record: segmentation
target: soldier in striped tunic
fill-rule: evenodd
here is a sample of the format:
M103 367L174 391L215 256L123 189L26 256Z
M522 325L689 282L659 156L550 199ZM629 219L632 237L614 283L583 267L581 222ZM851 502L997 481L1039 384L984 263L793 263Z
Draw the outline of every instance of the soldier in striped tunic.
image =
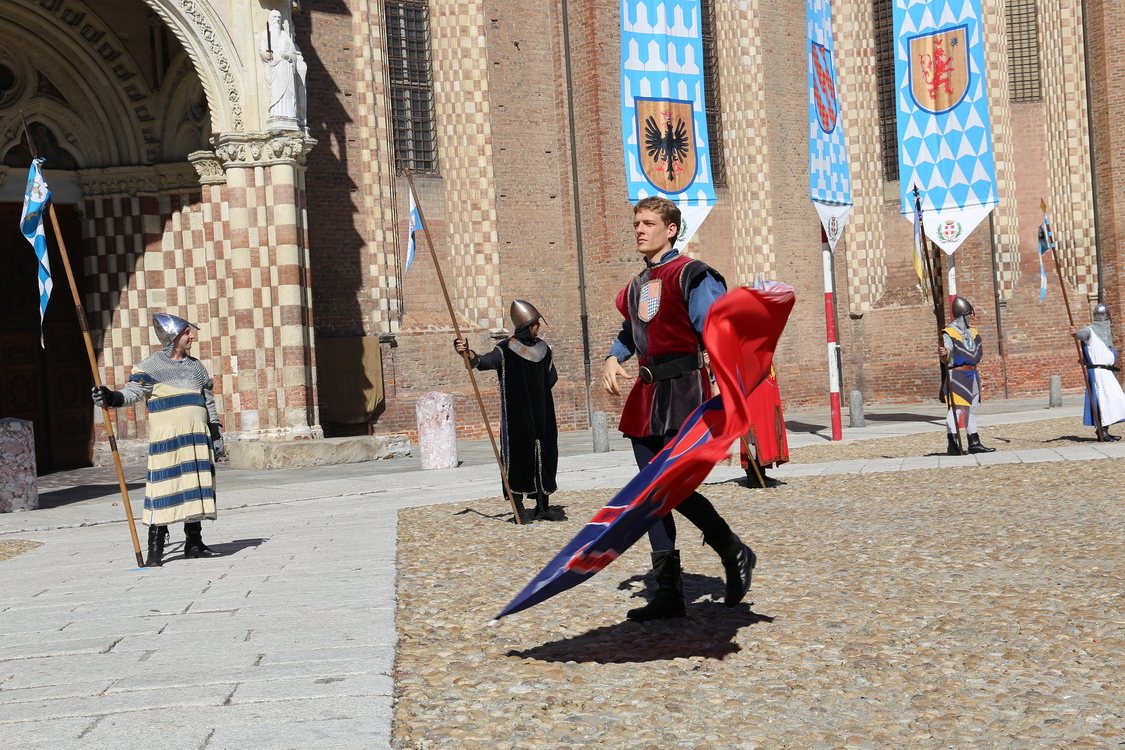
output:
M213 395L213 381L201 362L187 353L195 340L197 327L182 318L165 314L154 314L154 328L163 348L134 367L127 383L121 391L114 391L104 386L92 389L94 404L114 408L128 407L145 399L148 408L150 445L143 522L149 526L147 567L161 566L168 525L183 522L186 540L183 553L186 558L212 557L221 554L204 545L201 536L201 520L216 518L214 460L224 454L221 427Z

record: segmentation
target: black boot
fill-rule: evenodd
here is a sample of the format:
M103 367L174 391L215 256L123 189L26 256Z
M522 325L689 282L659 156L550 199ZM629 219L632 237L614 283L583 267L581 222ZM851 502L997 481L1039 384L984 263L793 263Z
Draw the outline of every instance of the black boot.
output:
M746 473L747 481L746 488L770 488L775 487L781 484L779 480L769 477L763 468L762 473L762 477L764 484L758 480L758 476L752 468L746 468Z
M534 515L534 520L539 520L554 521L563 520L553 511L549 508L549 495L538 493L536 496L536 507Z
M163 565L162 557L167 536L167 526L162 526L150 525L148 528L148 556L143 567L159 567Z
M732 532L725 544L707 542L719 555L723 563L726 576L726 587L724 603L729 607L733 607L741 602L750 589L752 576L752 572L756 565L756 556L752 549L747 546Z
M968 452L971 454L995 452L996 448L989 448L982 445L977 433L968 434Z
M1113 442L1121 440L1121 436L1117 436L1109 433L1108 428L1103 427L1102 431L1102 435L1105 442ZM1097 433L1095 430L1095 436Z
M512 523L521 524L529 523L532 519L531 515L528 510L524 507L524 496L519 493L512 493L512 498L518 511L518 517L513 516Z
M947 433L947 439L948 443L947 448L947 455L956 456L963 455L960 442L959 437L949 433Z
M206 546L203 542L201 536L201 522L198 521L194 522L185 522L184 527L186 539L184 549L184 558L208 558L222 556L222 554Z
M637 622L678 617L684 617L686 613L686 605L683 592L683 582L679 551L675 550L651 552L653 572L657 585L657 590L651 602L645 606L627 611L627 618Z

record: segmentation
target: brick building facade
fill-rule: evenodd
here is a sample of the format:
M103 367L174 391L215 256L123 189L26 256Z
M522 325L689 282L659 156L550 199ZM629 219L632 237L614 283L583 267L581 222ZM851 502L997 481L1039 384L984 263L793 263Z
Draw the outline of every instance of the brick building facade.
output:
M408 165L458 321L478 350L504 334L511 299L530 299L543 311L560 376L555 393L561 429L585 428L591 409L617 414L622 402L597 388L601 364L620 322L613 296L640 267L632 236L620 138L620 5L588 0L261 0L0 0L0 202L19 203L28 156L19 111L57 157L47 170L59 204L72 206L75 264L103 377L117 386L156 342L147 324L152 311L169 310L203 326L198 355L216 376L220 412L234 439L294 439L365 432L413 432L415 398L431 389L453 392L462 433L478 437L483 431L467 376L452 353L453 328L423 234L407 273ZM1077 321L1085 322L1099 293L1120 314L1118 237L1125 223L1118 155L1124 136L1111 41L1123 23L1105 0L983 0L989 98L1000 204L955 255L959 292L974 302L988 354L982 366L985 398L1043 393L1053 373L1071 390L1081 387L1056 281L1040 306L1036 235L1042 198L1051 212ZM687 249L740 285L760 274L794 284L799 299L775 362L789 407L828 404L820 228L808 195L803 1L706 0L714 44L709 71L718 93L725 175L715 208ZM859 388L870 403L934 398L937 382L934 319L912 270L910 223L898 213L898 185L885 168L878 38L889 0L836 0L833 5L842 119L850 156L855 206L834 257L845 392ZM41 381L49 357L35 350L37 320L20 307L0 325L5 416L28 415L49 434L87 430L101 415L66 416ZM278 10L307 62L307 121L295 126L272 117L260 50L270 10ZM122 409L116 426L124 439L144 437L144 418ZM430 106L429 124L403 120L402 97ZM428 61L423 88L403 91L401 72ZM23 299L25 268L6 266L9 299ZM0 211L0 239L14 248L12 211ZM496 418L496 380L487 373L478 380ZM375 366L356 352L379 343ZM432 128L405 138L403 124ZM69 307L59 283L55 302Z

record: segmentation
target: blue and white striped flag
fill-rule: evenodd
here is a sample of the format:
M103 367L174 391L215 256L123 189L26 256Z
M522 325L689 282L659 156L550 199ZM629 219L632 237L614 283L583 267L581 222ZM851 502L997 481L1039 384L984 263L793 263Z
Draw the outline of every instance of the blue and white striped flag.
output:
M41 171L41 166L45 159L36 158L30 168L21 219L21 231L31 244L39 260L38 270L41 322L41 346L45 346L43 339L42 323L53 286L50 270L48 254L43 222L43 212L47 209L51 195Z
M808 76L810 195L824 228L830 247L834 250L853 205L849 165L841 124L830 5L829 0L806 0Z
M1046 214L1044 219L1038 229L1038 251L1040 274L1040 302L1044 301L1047 291L1047 276L1044 265L1043 257L1046 252L1054 246Z
M405 268L403 272L403 277L407 273L415 257L416 247L415 232L424 228L423 227L421 216L415 200L414 190L410 190L409 239Z

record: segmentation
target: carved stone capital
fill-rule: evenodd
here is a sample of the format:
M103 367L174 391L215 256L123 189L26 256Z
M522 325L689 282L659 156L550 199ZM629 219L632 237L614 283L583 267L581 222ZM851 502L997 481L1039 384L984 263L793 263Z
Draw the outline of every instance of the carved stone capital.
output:
M187 155L188 160L197 172L200 183L205 185L226 184L226 176L221 161L215 153L211 151L202 150L193 152Z
M132 166L77 170L77 176L85 197L135 196L140 195L165 195L187 192L197 192L201 184L195 170L189 162L146 166Z
M261 132L241 133L223 133L214 138L215 152L224 169L285 164L293 166L303 166L308 152L317 144L316 140L299 131L275 131L266 133Z

